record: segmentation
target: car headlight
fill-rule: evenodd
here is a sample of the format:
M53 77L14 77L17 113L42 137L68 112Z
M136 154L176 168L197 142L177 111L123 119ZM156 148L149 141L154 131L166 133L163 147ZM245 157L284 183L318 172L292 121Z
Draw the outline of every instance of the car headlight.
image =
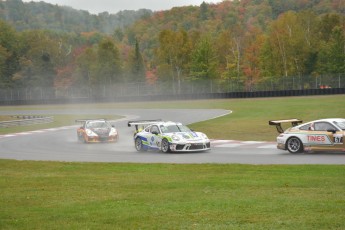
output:
M90 129L86 129L86 132L87 136L99 136L91 130Z
M111 128L109 134L110 136L115 135L117 134L117 130L115 128Z
M180 139L177 135L172 135L172 138L171 136L172 140L177 141L181 140Z
M202 138L204 139L208 139L207 135L203 133L201 133Z

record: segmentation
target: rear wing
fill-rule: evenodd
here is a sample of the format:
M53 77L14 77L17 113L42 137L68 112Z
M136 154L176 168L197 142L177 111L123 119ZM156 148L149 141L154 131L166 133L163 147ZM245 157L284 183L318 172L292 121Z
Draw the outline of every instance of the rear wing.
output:
M85 121L99 120L107 120L103 118L94 118L92 119L79 119L75 120L75 122L80 123L87 122Z
M279 133L283 133L284 131L284 130L281 125L283 123L289 123L291 122L292 127L296 126L304 121L297 119L293 118L295 119L276 120L273 120L269 121L269 125L276 126L276 128L278 132Z
M149 125L154 124L155 124L162 121L161 119L157 119L155 120L140 120L132 121L128 121L128 127L135 126L136 131L139 131L139 127L143 129Z

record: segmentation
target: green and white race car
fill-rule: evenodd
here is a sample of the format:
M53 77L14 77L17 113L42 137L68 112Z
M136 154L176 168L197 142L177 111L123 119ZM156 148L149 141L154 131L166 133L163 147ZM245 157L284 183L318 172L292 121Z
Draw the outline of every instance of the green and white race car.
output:
M135 126L136 130L134 134L134 138L135 148L139 151L156 150L160 150L163 152L186 152L205 151L210 149L210 141L207 136L203 133L194 131L190 129L186 126L179 123L170 121L166 122L158 120L149 121L128 121L128 127Z

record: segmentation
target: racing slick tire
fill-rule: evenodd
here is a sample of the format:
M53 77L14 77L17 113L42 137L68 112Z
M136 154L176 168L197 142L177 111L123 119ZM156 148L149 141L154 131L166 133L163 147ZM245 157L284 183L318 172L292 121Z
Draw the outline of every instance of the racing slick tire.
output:
M295 137L290 137L287 141L286 146L287 150L291 153L302 153L304 150L303 144L299 138Z
M167 139L163 139L161 144L161 148L162 152L167 153L171 152L168 140Z
M137 151L141 152L145 150L143 147L142 141L138 136L135 140L135 147Z

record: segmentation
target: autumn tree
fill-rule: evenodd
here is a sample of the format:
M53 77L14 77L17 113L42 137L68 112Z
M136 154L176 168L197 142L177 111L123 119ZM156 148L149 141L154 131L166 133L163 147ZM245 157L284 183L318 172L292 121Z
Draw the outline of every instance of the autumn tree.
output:
M75 78L75 82L81 87L85 86L90 87L96 84L98 80L97 78L98 72L97 74L98 57L96 52L94 48L92 47L87 47L78 57L77 55L76 61L77 67L75 70L74 74Z
M291 11L281 15L277 20L272 22L270 31L268 35L269 36L266 41L264 53L266 53L266 59L269 58L268 63L272 63L264 68L269 69L270 75L283 76L299 76L308 73L308 65L313 65L311 57L315 51L317 36L315 19L315 15L309 12L296 13Z
M200 19L203 20L207 20L208 18L208 4L203 1L200 6Z
M0 77L0 87L13 87L13 81L12 76L18 71L19 67L19 61L20 57L18 44L20 44L18 41L18 36L12 27L5 23L4 21L0 20Z
M145 80L146 75L145 70L145 66L143 58L139 48L139 44L138 40L136 40L135 47L130 54L129 59L127 62L127 72L125 80L127 82L144 82Z
M345 16L333 14L329 14L322 17L321 22L319 27L321 32L321 37L319 53L317 66L317 70L321 73L335 73L333 74L345 73L345 28L343 23L345 20Z
M106 85L109 84L113 84L122 81L122 64L120 59L120 55L119 51L114 42L114 41L108 38L105 38L99 43L97 51L98 61L97 71L98 75L97 80L98 78L98 83Z
M252 30L250 30L246 39L247 41L247 45L244 51L244 54L242 67L244 75L244 79L246 90L247 91L253 91L253 85L254 85L259 82L261 77L260 62L260 55L261 51L264 41L264 37L260 30L256 28L252 28Z
M219 57L218 57L220 65L221 75L221 79L226 82L234 81L238 82L242 76L242 67L241 69L242 62L243 48L242 46L243 40L241 36L235 34L229 30L225 30L217 37L216 47Z
M217 74L216 70L217 70L218 61L217 57L218 58L213 45L209 36L205 36L200 39L192 53L191 64L190 79L194 81L201 80L205 80L212 79L216 78Z
M35 87L54 87L54 80L56 73L55 68L57 60L62 58L58 56L64 55L59 52L60 46L57 38L49 32L45 31L26 31L21 34L21 40L25 45L22 50L21 65L20 71L16 73L16 80L23 82L26 86Z
M157 52L158 56L158 61L161 71L163 66L168 66L169 68L168 72L170 72L169 76L172 76L172 80L173 88L174 92L176 92L175 84L177 84L177 92L180 92L181 87L180 86L181 82L186 75L188 71L188 66L190 58L191 46L191 42L189 39L188 35L185 30L180 30L176 32L171 30L165 30L160 32L159 37L159 47Z

